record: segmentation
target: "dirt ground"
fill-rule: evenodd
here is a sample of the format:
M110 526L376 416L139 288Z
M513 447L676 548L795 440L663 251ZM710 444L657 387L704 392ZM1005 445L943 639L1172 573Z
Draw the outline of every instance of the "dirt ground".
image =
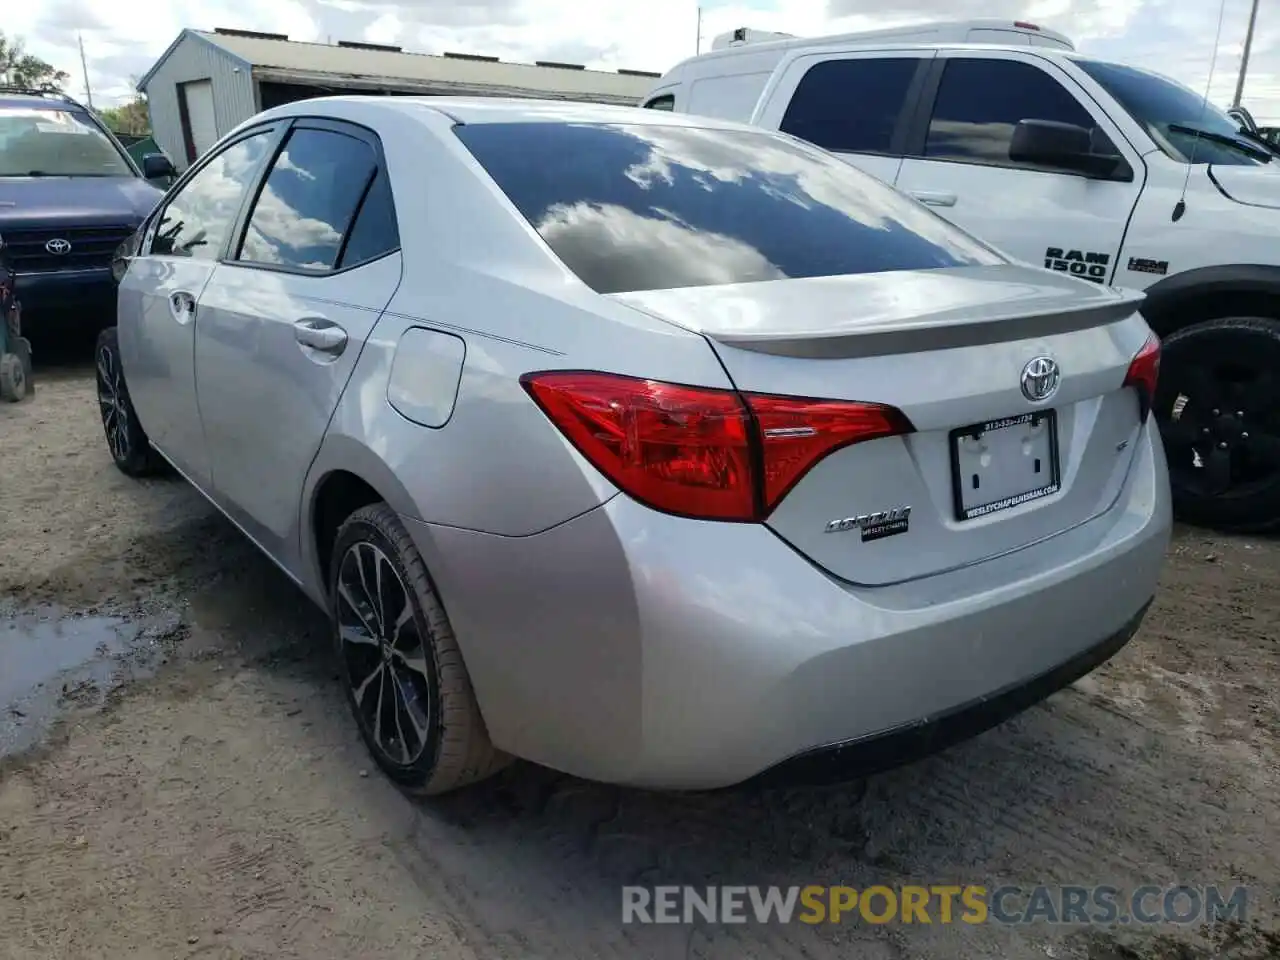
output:
M853 786L668 796L596 786L521 763L471 792L422 805L406 800L371 768L336 686L323 617L192 490L178 480L131 482L113 470L102 438L88 369L75 367L44 375L34 402L0 408L0 611L0 675L20 670L17 651L52 622L120 631L144 623L86 679L43 678L61 717L43 741L0 760L0 958L464 958L680 957L695 958L1123 958L1280 957L1280 692L1280 540L1227 538L1179 530L1156 604L1138 638L1107 666L1005 726L934 758ZM620 884L948 884L1246 884L1250 891L1248 923L1212 929L962 925L622 926ZM20 734L31 717L15 705L7 722ZM40 649L53 656L62 634L45 630Z

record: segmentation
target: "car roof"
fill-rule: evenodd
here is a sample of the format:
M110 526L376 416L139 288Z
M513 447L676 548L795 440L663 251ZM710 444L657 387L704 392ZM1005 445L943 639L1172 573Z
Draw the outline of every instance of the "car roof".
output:
M429 110L464 125L503 123L584 123L674 126L762 131L739 123L706 117L643 109L638 106L616 106L572 101L501 97L401 96L393 97L356 95L319 98L296 102L271 111L273 117L314 114L318 105L326 103L353 105L374 104L411 113Z
M15 94L0 94L0 106L19 107L40 107L49 109L74 111L76 107L64 101L51 99L37 95Z

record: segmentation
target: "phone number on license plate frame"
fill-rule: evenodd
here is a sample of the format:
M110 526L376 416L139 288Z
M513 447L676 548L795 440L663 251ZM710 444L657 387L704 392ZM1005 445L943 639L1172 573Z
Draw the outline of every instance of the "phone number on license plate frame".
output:
M1060 469L1056 410L1033 412L954 429L949 435L955 512L958 520L972 520L1052 495L1060 491Z

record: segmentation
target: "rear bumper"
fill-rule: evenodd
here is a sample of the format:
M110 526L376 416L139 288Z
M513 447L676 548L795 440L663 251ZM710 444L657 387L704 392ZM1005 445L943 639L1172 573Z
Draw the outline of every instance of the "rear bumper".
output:
M438 583L495 744L517 755L584 777L657 788L707 788L731 785L823 748L863 744L918 728L964 734L959 716L972 725L978 704L995 704L995 723L1074 679L1099 651L1109 655L1129 638L1156 589L1171 526L1164 452L1152 427L1144 429L1123 496L1112 511L1071 531L1005 557L920 581L879 588L852 587L821 572L762 526L694 522L655 513L623 496L538 536L509 538L406 521ZM892 739L879 746L872 768L897 761Z
M938 715L858 739L816 748L786 760L753 778L759 784L819 784L838 781L854 773L861 775L876 773L927 756L985 732L1037 704L1096 669L1120 651L1136 634L1150 607L1150 600L1120 631L1051 670Z

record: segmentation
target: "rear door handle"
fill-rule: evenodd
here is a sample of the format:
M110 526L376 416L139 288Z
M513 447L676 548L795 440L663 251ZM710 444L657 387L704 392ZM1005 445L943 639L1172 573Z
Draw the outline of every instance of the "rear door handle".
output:
M307 318L294 323L295 338L300 344L316 350L336 355L343 353L349 337L342 328L323 318Z
M952 193L921 191L912 191L910 195L925 205L941 207L952 207L956 205L957 201L957 196Z
M186 291L176 291L170 294L169 300L171 312L175 320L183 324L190 322L194 317L196 303L194 295Z

